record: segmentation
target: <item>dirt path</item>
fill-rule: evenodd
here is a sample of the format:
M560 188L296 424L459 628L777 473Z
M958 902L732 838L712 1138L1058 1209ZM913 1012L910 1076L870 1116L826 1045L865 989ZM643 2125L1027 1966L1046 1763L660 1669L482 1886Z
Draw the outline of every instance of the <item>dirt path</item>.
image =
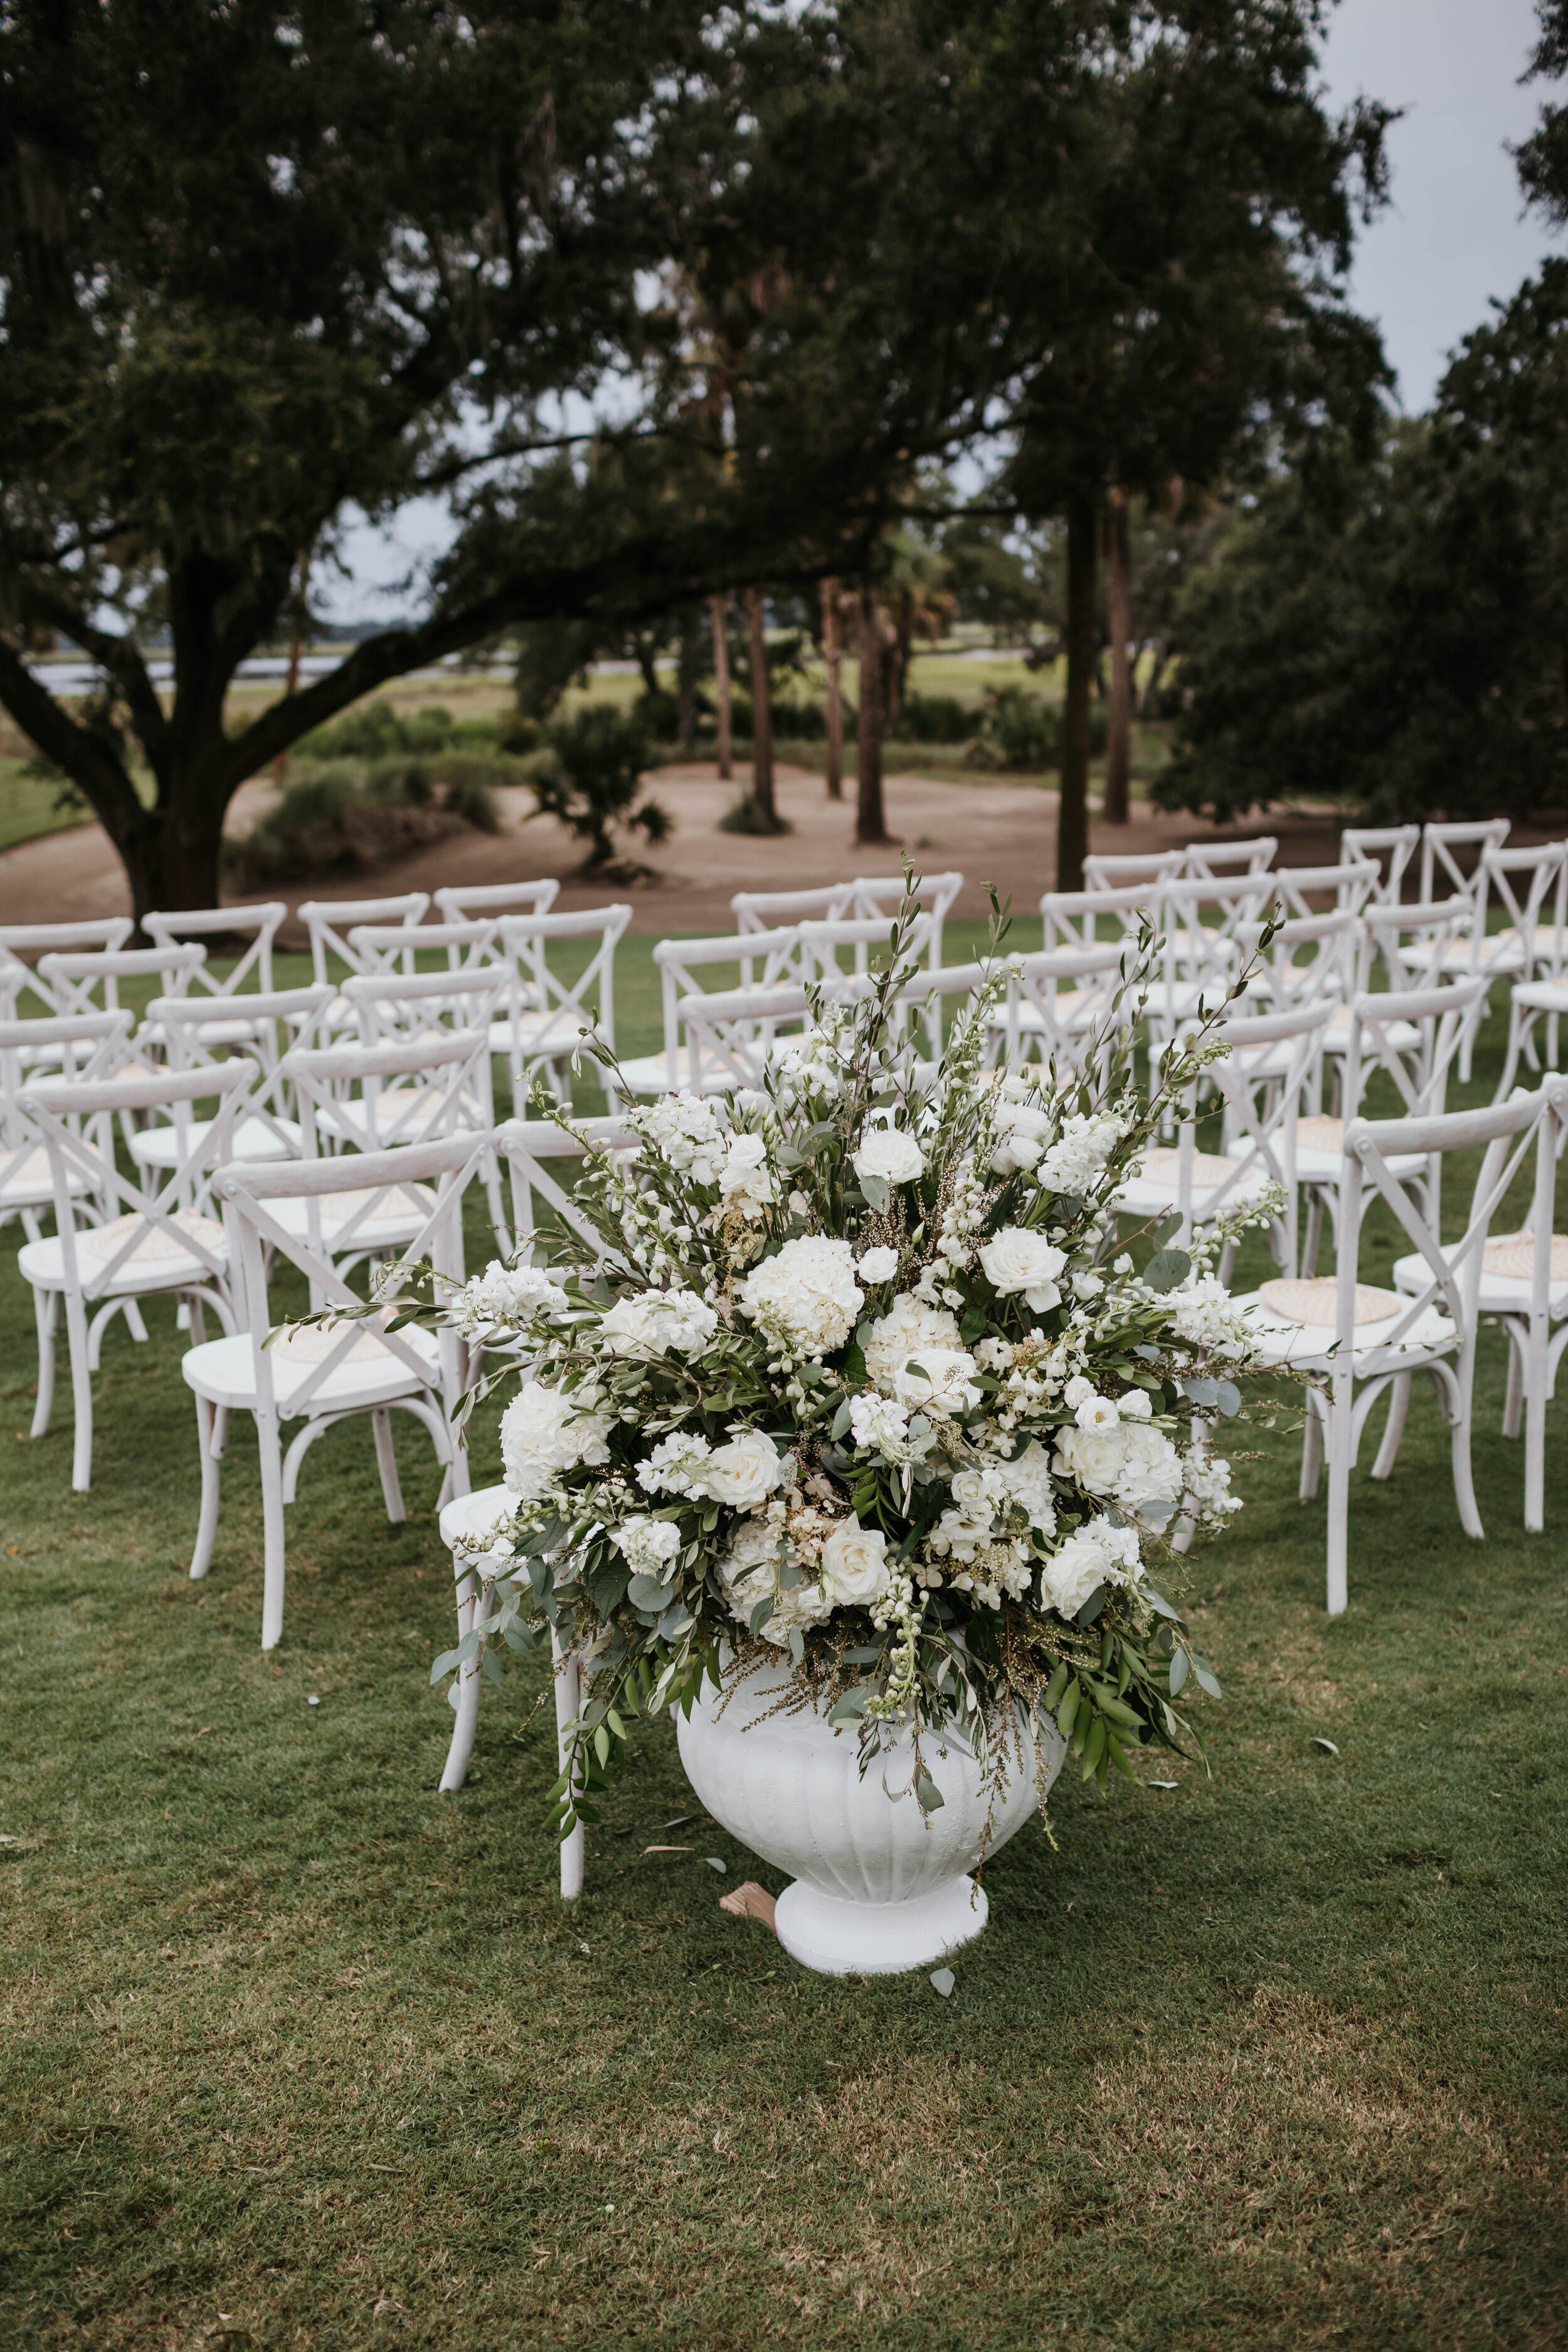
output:
M565 878L558 904L564 909L630 898L636 930L657 935L730 930L730 897L738 890L816 887L859 875L896 871L901 847L925 873L957 868L966 878L956 913L981 917L985 911L984 885L994 881L1020 914L1034 911L1041 893L1054 886L1055 793L1001 781L957 784L909 776L889 778L885 803L895 843L883 849L855 846L853 801L828 802L820 777L788 766L778 772L778 804L795 830L772 840L725 835L715 828L740 787L719 782L711 762L663 769L650 782L677 822L673 840L648 857L658 880L635 887ZM529 817L532 796L521 788L503 793L505 831L498 837L466 832L369 876L282 891L291 908L306 898L350 898L574 874L582 848L553 819ZM121 869L101 829L89 826L37 839L0 854L0 925L82 919L130 910ZM1093 849L1126 853L1268 829L1280 837L1280 863L1321 863L1334 856L1339 821L1331 817L1276 817L1267 825L1216 831L1190 817L1144 814L1124 828L1092 824ZM255 782L237 795L233 816L242 830L264 806L270 787ZM290 924L284 943L303 945L303 934Z

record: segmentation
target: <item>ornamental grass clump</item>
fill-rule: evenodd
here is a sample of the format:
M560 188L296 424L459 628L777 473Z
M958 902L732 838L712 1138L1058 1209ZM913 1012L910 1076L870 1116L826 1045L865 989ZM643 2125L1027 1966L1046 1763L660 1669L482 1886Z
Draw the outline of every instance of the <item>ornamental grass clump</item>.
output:
M913 1738L915 1793L940 1805L920 1744L959 1734L1002 1786L1028 1717L1060 1730L1086 1779L1125 1773L1140 1744L1179 1745L1188 1727L1173 1704L1190 1679L1217 1697L1219 1687L1152 1571L1180 1569L1170 1535L1223 1523L1239 1505L1209 1428L1239 1410L1250 1342L1212 1267L1236 1223L1185 1252L1115 1240L1114 1203L1170 1102L1184 1099L1215 1055L1215 1016L1164 1055L1152 1101L1131 1085L1132 1014L1157 943L1146 935L1107 1029L1076 1070L984 1066L1007 969L995 924L989 978L931 1070L900 1030L917 907L910 898L896 919L886 972L811 992L808 1027L775 1045L759 1085L715 1097L670 1096L626 1114L633 1149L602 1150L542 1093L537 1108L582 1143L574 1206L597 1246L565 1226L534 1239L547 1264L498 1264L448 1297L404 1271L399 1310L509 1351L488 1381L522 1379L500 1423L510 1511L473 1546L492 1578L498 1547L517 1563L495 1579L490 1617L435 1664L436 1679L489 1650L531 1652L552 1632L584 1660L584 1701L554 1801L565 1832L623 1754L629 1718L694 1703L705 1678L731 1686L763 1660L788 1666L785 1706L816 1706L860 1746L862 1768Z

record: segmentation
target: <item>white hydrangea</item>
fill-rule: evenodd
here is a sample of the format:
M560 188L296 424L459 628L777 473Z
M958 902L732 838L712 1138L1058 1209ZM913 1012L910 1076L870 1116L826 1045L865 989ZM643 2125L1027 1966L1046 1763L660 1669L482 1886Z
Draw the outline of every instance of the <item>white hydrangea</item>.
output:
M856 1395L850 1403L850 1426L856 1447L880 1454L884 1459L894 1462L907 1459L909 1413L903 1405L871 1390Z
M996 1462L994 1473L1005 1496L1023 1511L1030 1525L1047 1535L1054 1532L1056 1523L1055 1491L1049 1458L1044 1446L1037 1440L1031 1440L1016 1460Z
M718 1181L722 1198L736 1202L748 1221L760 1220L776 1197L776 1189L768 1167L765 1139L759 1134L746 1131L730 1138L724 1164Z
M597 1467L608 1461L608 1438L616 1423L613 1411L599 1409L598 1391L581 1390L569 1393L536 1381L525 1387L510 1401L501 1417L500 1435L505 1483L510 1491L531 1502L543 1499L554 1491L563 1475L582 1465Z
M886 1313L874 1321L864 1351L869 1379L887 1394L894 1394L896 1378L910 1357L928 1348L957 1349L961 1344L958 1321L951 1312L905 1293L896 1297Z
M1111 1110L1070 1116L1061 1126L1055 1141L1038 1163L1035 1176L1041 1189L1055 1192L1080 1195L1094 1191L1110 1156L1131 1124L1130 1113Z
M984 1392L973 1380L977 1369L973 1357L962 1349L927 1347L917 1349L894 1375L893 1387L898 1401L910 1409L949 1417L970 1412L981 1402Z
M726 1139L713 1106L707 1098L685 1094L668 1094L634 1114L633 1123L673 1170L690 1176L700 1186L718 1184L725 1160Z
M636 1475L645 1492L700 1495L703 1476L711 1451L707 1440L700 1434L677 1432L656 1444L647 1458L638 1465Z
M1069 1535L1042 1569L1040 1580L1042 1602L1068 1618L1074 1618L1097 1587L1105 1583L1126 1585L1135 1581L1141 1572L1136 1533L1131 1528L1116 1526L1109 1517L1101 1517Z
M519 1330L537 1315L559 1316L569 1311L570 1304L565 1294L543 1269L529 1266L511 1267L493 1259L483 1274L473 1276L452 1297L449 1312L458 1328L466 1338L477 1338L497 1328Z
M1070 1428L1058 1431L1053 1466L1059 1476L1072 1481L1092 1495L1112 1500L1134 1512L1160 1501L1174 1503L1182 1492L1183 1475L1180 1459L1170 1439L1148 1423L1118 1420L1106 1425Z
M675 1521L656 1519L638 1515L624 1523L614 1538L633 1573L650 1576L662 1584L668 1581L672 1571L672 1563L681 1543L680 1530Z
M786 1242L775 1255L755 1267L742 1285L738 1295L741 1311L756 1321L770 1339L805 1356L818 1356L845 1344L854 1328L865 1297L854 1280L854 1252L848 1242L811 1234Z
M666 1291L649 1290L620 1300L604 1315L597 1329L601 1343L614 1355L647 1360L668 1351L688 1356L700 1354L718 1328L719 1318L715 1310L689 1288Z

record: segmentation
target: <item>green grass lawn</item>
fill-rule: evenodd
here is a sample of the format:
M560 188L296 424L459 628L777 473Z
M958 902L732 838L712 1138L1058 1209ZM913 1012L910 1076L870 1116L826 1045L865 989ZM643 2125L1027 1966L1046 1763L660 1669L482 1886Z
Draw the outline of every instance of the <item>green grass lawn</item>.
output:
M90 811L58 807L62 787L58 781L26 774L27 762L16 758L0 758L0 851L42 835L93 821Z
M648 1729L590 1845L586 1895L563 1909L541 1801L554 1770L542 1678L518 1671L488 1696L468 1789L436 1794L450 1717L426 1672L452 1622L428 1448L399 1435L409 1523L385 1525L367 1428L337 1430L310 1454L290 1518L287 1635L260 1654L260 1516L253 1441L235 1429L212 1576L188 1583L197 1487L193 1416L170 1307L150 1307L147 1348L114 1329L103 1350L93 1492L70 1493L68 1396L47 1439L27 1442L35 1364L28 1295L2 1273L0 1876L5 1885L0 2342L31 2347L643 2347L708 2352L767 2344L947 2352L982 2348L1549 2346L1563 2341L1563 1757L1568 1746L1568 1470L1560 1439L1548 1455L1547 1534L1521 1535L1521 1451L1500 1439L1501 1346L1485 1343L1476 1459L1487 1544L1459 1534L1436 1407L1421 1391L1394 1480L1353 1482L1350 1612L1323 1617L1323 1508L1295 1502L1296 1440L1260 1433L1237 1524L1194 1560L1184 1597L1226 1696L1204 1710L1210 1761L1144 1768L1174 1790L1063 1787L1051 1810L1058 1851L1033 1823L987 1867L993 1921L944 2003L925 1978L840 1983L799 1971L763 1930L721 1914L709 1854L776 1889L781 1880L693 1810L668 1727ZM626 1051L655 1043L647 942L625 944L617 998ZM492 1405L475 1436L475 1480L497 1475Z

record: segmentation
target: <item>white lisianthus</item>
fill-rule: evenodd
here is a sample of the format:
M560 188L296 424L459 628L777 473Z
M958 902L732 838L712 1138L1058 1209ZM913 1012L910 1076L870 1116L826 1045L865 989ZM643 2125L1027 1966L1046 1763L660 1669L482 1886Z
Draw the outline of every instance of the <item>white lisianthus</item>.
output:
M1141 1572L1135 1531L1102 1517L1069 1535L1041 1570L1042 1601L1067 1618L1074 1618L1099 1585L1109 1583L1126 1585L1135 1580Z
M599 1325L599 1338L613 1354L631 1358L649 1359L669 1351L688 1356L700 1355L719 1327L718 1314L691 1290L679 1289L664 1292L649 1290L621 1300L605 1314Z
M633 1573L650 1576L662 1584L668 1581L674 1559L681 1545L680 1530L675 1522L637 1516L626 1521L615 1534L615 1539Z
M998 1139L989 1163L993 1172L1003 1175L1035 1168L1042 1155L1051 1122L1039 1106L1005 1097L995 1106L994 1123Z
M1081 1403L1095 1393L1092 1382L1079 1373L1068 1381L1063 1391L1063 1402L1068 1410L1075 1412Z
M1093 1271L1075 1271L1071 1277L1073 1290L1077 1298L1081 1301L1089 1301L1098 1297L1104 1291L1105 1284L1102 1276Z
M869 1286L876 1286L895 1278L899 1266L899 1255L897 1250L885 1246L879 1246L867 1251L858 1262L857 1271L860 1281Z
M1045 1311L1061 1303L1058 1279L1067 1265L1066 1254L1032 1229L1013 1226L1005 1228L979 1251L979 1265L987 1280L1002 1295L1022 1294L1027 1306L1036 1312Z
M472 1338L494 1328L518 1329L538 1315L556 1317L570 1311L570 1303L565 1294L544 1270L530 1266L510 1267L493 1259L481 1276L475 1276L452 1296L449 1311L455 1324L463 1336Z
M951 1312L904 1293L894 1299L886 1314L874 1320L864 1351L868 1376L884 1393L893 1393L898 1372L910 1357L928 1348L957 1349L961 1343L958 1321Z
M745 1217L752 1221L762 1218L777 1194L767 1163L766 1143L761 1135L743 1131L729 1140L724 1166L718 1180L721 1197L738 1202Z
M865 1297L854 1281L854 1254L849 1242L808 1234L784 1243L775 1255L758 1265L741 1286L738 1297L742 1312L757 1321L768 1337L806 1355L818 1356L845 1344L854 1328Z
M965 1349L935 1348L927 1345L913 1354L894 1374L894 1396L906 1408L948 1417L971 1411L981 1402L983 1392L973 1381L977 1368L973 1357Z
M564 1475L580 1465L599 1466L608 1460L607 1440L616 1423L614 1412L598 1409L598 1391L563 1391L536 1381L521 1391L503 1412L500 1431L507 1489L528 1500L539 1500L552 1491Z
M1082 1430L1113 1429L1121 1418L1117 1402L1092 1392L1079 1402L1075 1413L1078 1427Z
M888 1583L887 1539L880 1530L863 1528L853 1519L839 1528L823 1545L820 1559L823 1590L833 1606L868 1606L879 1597Z
M1168 1437L1147 1423L1117 1422L1114 1425L1062 1430L1058 1435L1053 1465L1058 1475L1073 1481L1089 1494L1112 1500L1133 1512L1158 1502L1174 1503L1183 1490L1183 1472L1180 1458Z
M712 1451L705 1438L696 1433L677 1433L656 1444L648 1458L637 1466L637 1480L646 1492L702 1495L702 1480Z
M914 1138L904 1131L891 1127L879 1127L864 1129L859 1144L851 1156L851 1164L859 1179L879 1178L893 1185L914 1181L925 1172L925 1158Z
M742 1428L732 1432L729 1443L713 1450L702 1468L700 1492L711 1500L739 1511L749 1511L766 1498L784 1477L784 1462L771 1438L760 1431Z
M889 1462L905 1459L908 1444L908 1412L903 1405L873 1391L858 1393L850 1402L850 1426L856 1447L880 1454Z

